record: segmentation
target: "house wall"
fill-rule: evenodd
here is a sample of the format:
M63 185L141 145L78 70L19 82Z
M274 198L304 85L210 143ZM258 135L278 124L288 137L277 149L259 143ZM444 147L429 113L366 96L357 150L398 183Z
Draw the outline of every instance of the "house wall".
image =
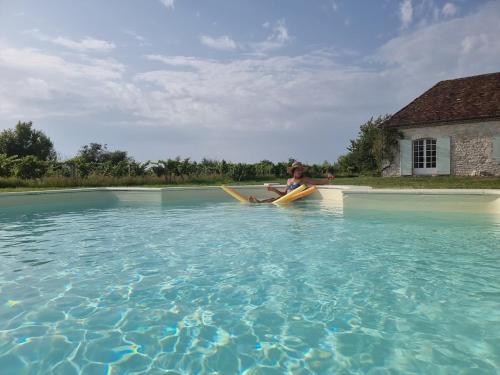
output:
M500 162L493 158L493 142L494 136L500 136L500 121L485 122L424 126L406 128L401 128L405 138L414 140L421 138L436 138L448 136L451 140L451 160L450 171L452 175L471 176L485 174L500 176ZM400 161L399 150L396 150L393 163L383 173L384 176L400 176Z

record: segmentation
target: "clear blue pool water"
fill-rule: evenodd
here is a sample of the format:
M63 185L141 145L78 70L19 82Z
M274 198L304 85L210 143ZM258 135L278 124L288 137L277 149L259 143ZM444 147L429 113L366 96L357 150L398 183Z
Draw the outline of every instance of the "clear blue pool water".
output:
M227 203L180 206L93 207L70 210L0 214L0 374L287 374L498 374L500 362L500 223L488 215L361 211L335 212L310 201L281 209L273 206Z

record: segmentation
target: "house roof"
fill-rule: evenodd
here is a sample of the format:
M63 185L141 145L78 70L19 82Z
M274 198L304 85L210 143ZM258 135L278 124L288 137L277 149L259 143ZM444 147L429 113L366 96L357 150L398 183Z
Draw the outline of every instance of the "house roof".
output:
M500 72L449 80L441 81L396 113L386 122L385 126L406 126L424 124L431 124L447 122L474 121L500 119Z

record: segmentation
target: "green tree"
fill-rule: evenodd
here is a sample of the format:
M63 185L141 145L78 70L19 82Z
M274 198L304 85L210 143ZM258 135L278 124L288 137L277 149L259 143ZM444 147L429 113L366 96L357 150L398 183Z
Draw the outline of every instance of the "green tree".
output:
M168 168L172 166L168 164L168 160L158 160L157 162L153 162L149 161L145 164L144 169L153 173L155 176L164 178L165 182L169 182L170 173L171 173Z
M29 155L19 159L14 166L15 176L24 179L31 179L44 177L46 173L48 168L48 162L46 161L40 160L36 157L32 155Z
M228 173L230 168L228 163L223 159L220 164L219 167L219 174L223 176L227 174Z
M21 158L27 156L33 156L43 161L52 160L56 160L56 155L53 144L49 137L42 131L34 129L32 122L18 122L14 129L8 129L0 132L0 154L4 154L8 156L17 156Z
M256 176L256 169L254 164L250 164L238 163L232 165L232 169L229 172L229 177L235 181L253 180Z
M394 155L394 149L402 135L398 130L385 127L385 121L391 116L385 115L374 119L372 118L360 126L360 130L356 139L350 141L347 154L340 157L337 161L335 168L340 174L345 174L349 175L356 174L363 174L380 175L385 168L392 162Z
M271 176L274 165L271 161L267 160L261 160L259 163L255 164L256 172L257 176L260 177L264 177Z
M4 154L0 154L0 177L10 177L14 175L14 170L15 166L19 159L15 156L8 156Z
M107 146L102 144L94 143L90 143L90 144L82 146L78 153L78 157L83 161L87 163L98 163L103 161L103 155L107 150Z
M88 163L104 163L109 162L113 165L116 165L122 162L131 161L131 158L128 157L128 152L119 150L113 151L109 151L106 144L90 143L90 144L82 146L78 153L78 156Z
M95 168L95 164L89 162L84 158L80 156L77 156L64 162L66 169L66 175L68 174L72 177L77 177L86 178L92 173Z

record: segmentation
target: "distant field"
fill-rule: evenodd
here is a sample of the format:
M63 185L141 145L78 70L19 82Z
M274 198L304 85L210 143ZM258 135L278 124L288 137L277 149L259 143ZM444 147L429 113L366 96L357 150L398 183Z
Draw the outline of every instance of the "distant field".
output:
M225 184L260 184L267 182L285 183L285 179L267 178L250 181L232 181L209 176L196 179L180 179L169 182L162 178L147 176L149 177L127 177L123 178L101 177L82 179L60 178L48 178L36 180L25 180L9 178L5 179L0 178L0 192L56 189L86 187L123 186L160 187L173 186L205 186ZM393 177L389 178L373 177L339 177L331 183L335 185L364 185L376 188L444 188L479 189L500 189L500 177L448 177L441 176L437 177Z

